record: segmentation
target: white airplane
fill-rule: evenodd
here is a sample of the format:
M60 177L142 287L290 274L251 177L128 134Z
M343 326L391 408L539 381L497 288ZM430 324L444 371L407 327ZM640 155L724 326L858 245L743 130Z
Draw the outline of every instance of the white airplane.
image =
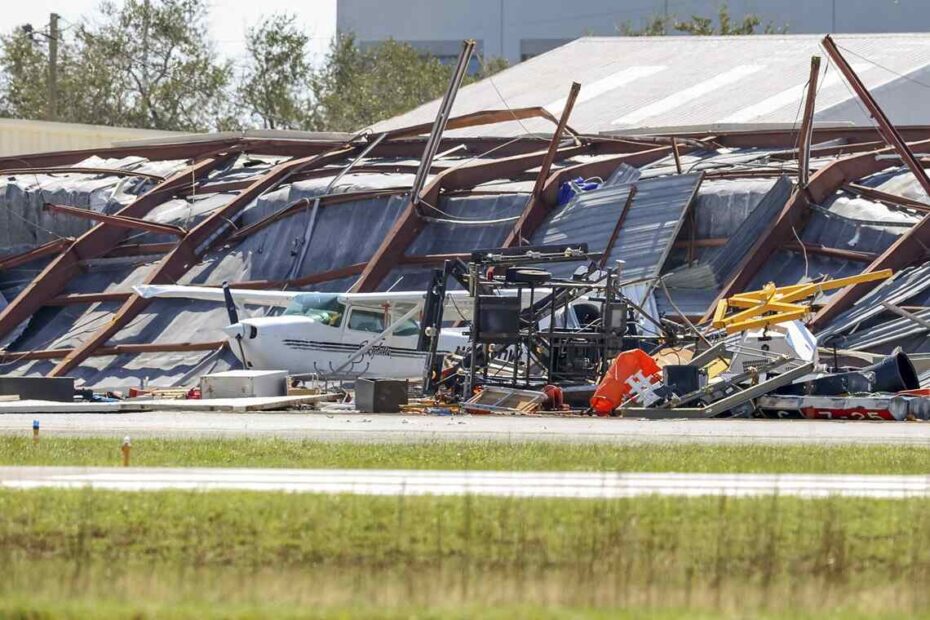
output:
M416 350L420 329L418 317L426 297L426 292L338 293L229 289L235 306L259 306L284 308L283 313L272 316L243 318L224 328L234 355L249 369L286 370L292 375L316 375L324 379L354 379L360 377L399 378L417 378L423 375L427 353ZM177 298L225 302L224 289L215 287L168 285L139 285L133 287L142 298ZM596 305L581 299L572 303L567 318L560 309L556 315L557 323L576 330L600 317ZM471 320L472 303L467 291L446 291L444 315L447 320ZM462 328L444 328L440 330L437 353L449 353L466 349L470 343ZM535 289L536 300L548 293L546 289ZM523 306L529 306L529 291L524 291ZM543 329L548 325L548 316L539 323Z
M422 376L427 353L416 350L420 329L417 319L425 300L425 292L349 293L332 293L229 289L236 306L284 307L283 313L273 316L244 318L224 328L234 354L244 366L253 369L285 369L292 375L314 375L329 379L352 379L362 376L386 378L410 378ZM173 285L140 285L132 287L142 298L177 298L225 302L223 288ZM466 291L448 291L446 299L447 317L467 319L472 307ZM448 353L468 346L469 341L461 329L445 328L440 331L437 352Z

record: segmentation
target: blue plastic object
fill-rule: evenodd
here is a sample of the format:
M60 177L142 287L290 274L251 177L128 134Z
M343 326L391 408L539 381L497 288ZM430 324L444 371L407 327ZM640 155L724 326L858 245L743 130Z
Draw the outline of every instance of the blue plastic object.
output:
M577 193L593 190L599 188L599 183L594 181L586 180L580 177L564 182L560 185L557 197L557 205L561 206L568 203Z

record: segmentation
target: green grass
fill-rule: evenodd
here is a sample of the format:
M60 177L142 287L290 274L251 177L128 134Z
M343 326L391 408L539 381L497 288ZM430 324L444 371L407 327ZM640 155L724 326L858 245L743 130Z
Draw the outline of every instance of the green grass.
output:
M142 466L349 468L473 469L657 472L661 471L783 473L930 474L930 448L898 445L849 446L653 444L638 445L581 444L533 442L520 443L482 442L457 443L437 442L411 444L389 443L348 443L270 439L172 439L138 438L133 440L132 464ZM119 466L121 458L118 439L43 437L37 446L26 436L0 436L0 465L62 465Z
M117 493L88 490L0 491L0 617L108 617L409 617L442 618L486 617L603 618L658 614L662 617L881 617L930 612L930 501L925 500L658 498L588 501L462 497L379 497L210 492Z

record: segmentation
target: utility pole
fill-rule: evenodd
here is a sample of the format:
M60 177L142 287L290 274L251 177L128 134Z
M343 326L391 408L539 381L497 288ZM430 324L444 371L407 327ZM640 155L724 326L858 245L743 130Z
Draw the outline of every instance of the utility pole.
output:
M59 15L51 12L49 22L49 42L48 77L47 116L49 120L57 120L58 116L58 90L57 85L58 63L58 47L60 35L59 24Z

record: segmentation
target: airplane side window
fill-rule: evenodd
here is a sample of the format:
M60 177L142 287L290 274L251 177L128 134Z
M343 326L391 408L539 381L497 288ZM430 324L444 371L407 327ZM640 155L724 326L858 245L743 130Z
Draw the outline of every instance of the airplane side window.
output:
M339 302L335 295L325 295L310 293L297 296L284 311L283 315L302 316L309 318L315 322L334 327L340 327L346 306Z
M419 335L420 329L418 322L413 319L407 319L400 324L394 331L393 334L400 337L406 337Z
M353 330L377 333L383 332L385 328L384 321L384 314L381 312L353 309L349 316L348 328Z

